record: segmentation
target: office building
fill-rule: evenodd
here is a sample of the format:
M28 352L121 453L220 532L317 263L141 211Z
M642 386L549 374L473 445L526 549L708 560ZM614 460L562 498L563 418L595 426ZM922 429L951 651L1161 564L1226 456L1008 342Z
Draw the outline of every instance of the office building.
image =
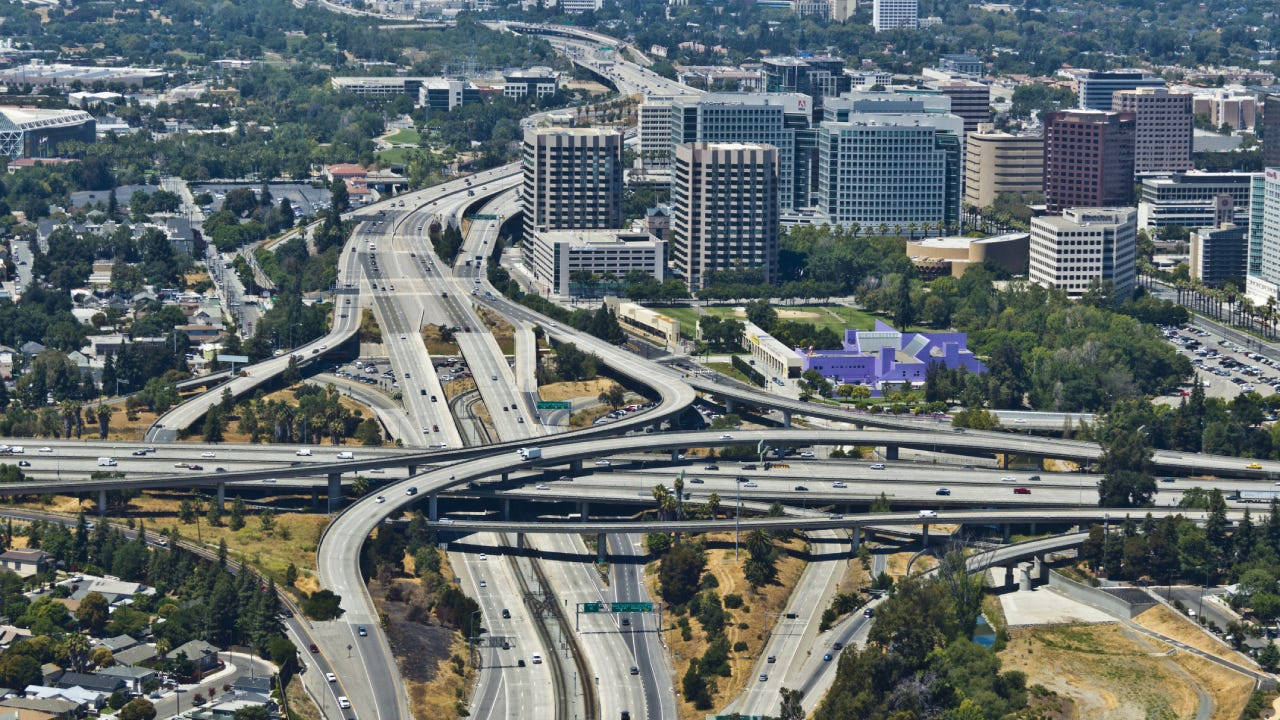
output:
M666 243L642 232L612 229L608 230L561 230L537 232L522 244L525 264L531 271L540 294L569 297L617 294L620 284L630 272L639 271L661 282L665 275ZM586 285L581 280L589 274L594 280Z
M945 54L940 57L937 65L939 69L947 72L954 76L972 79L978 79L985 75L985 67L983 61L973 54Z
M426 78L419 87L418 94L418 105L426 109L428 114L435 112L447 112L461 105L475 103L481 100L480 91L476 85L468 81L439 78Z
M848 20L855 14L857 5L857 0L829 0L829 20L837 22L844 22Z
M332 77L329 82L333 89L340 93L367 96L382 96L409 95L415 98L419 96L420 89L424 83L436 78L421 76L351 76L347 77Z
M548 67L539 66L526 69L515 70L504 73L504 81L503 92L504 96L513 99L522 99L528 97L533 97L539 99L554 94L558 88L559 73Z
M889 72L875 69L860 69L846 68L844 72L850 78L851 89L868 90L877 86L886 87L892 84L893 74Z
M1264 101L1263 108L1263 123L1264 167L1280 167L1280 95L1267 95Z
M1132 90L1115 91L1112 110L1133 113L1135 117L1134 171L1138 174L1192 170L1192 140L1194 120L1192 109L1192 95L1185 93L1172 93L1163 88L1145 87Z
M1220 287L1230 282L1238 284L1246 277L1248 265L1248 227L1227 223L1220 226L1200 228L1190 234L1190 277L1210 287Z
M773 93L800 93L810 96L815 119L819 116L824 98L837 96L851 89L851 79L844 74L844 59L824 55L800 57L766 57L761 65L763 91Z
M809 205L813 137L811 118L811 97L798 93L711 93L699 96L681 96L672 99L669 149L686 143L723 142L773 145L777 150L779 207L784 212Z
M1232 172L1218 173L1193 171L1160 177L1142 179L1138 207L1138 228L1146 230L1154 230L1168 226L1179 226L1189 229L1217 226L1221 222L1231 222L1243 227L1249 224L1253 179L1261 174ZM1231 208L1225 219L1218 216L1225 201Z
M661 169L670 167L672 160L672 131L673 101L677 96L646 96L638 109L638 125L639 159L642 169Z
M1113 96L1116 91L1149 87L1162 88L1166 86L1163 79L1140 70L1127 70L1105 71L1092 70L1084 72L1077 77L1077 85L1080 109L1109 110L1113 108Z
M765 283L777 279L779 228L779 150L775 147L763 144L733 143L686 143L676 147L673 185L670 259L673 269L685 278L691 290L704 288L713 272L734 269L761 269Z
M633 333L644 335L659 341L669 351L675 352L682 349L680 337L680 324L678 320L661 312L647 308L634 302L623 300L615 296L604 296L604 303L615 315L618 322Z
M743 332L741 340L741 347L750 353L753 359L753 365L769 378L799 378L802 372L802 358L796 350L789 347L755 324L748 320L743 322Z
M1266 304L1268 300L1280 298L1280 168L1268 167L1263 173L1257 187L1258 193L1256 197L1262 207L1256 218L1260 257L1259 267L1256 273L1251 273L1246 280L1246 293L1255 304Z
M959 135L962 131L963 121L952 115L854 113L845 122L825 121L818 128L818 187L815 205L823 222L848 227L856 224L865 233L882 226L907 230L913 225L922 231L931 226L948 226L959 221L961 180Z
M1258 106L1257 99L1252 95L1238 91L1217 89L1207 92L1197 92L1193 97L1193 114L1207 116L1208 120L1216 129L1225 125L1233 130L1252 130L1256 124Z
M523 178L522 199L526 240L532 238L536 232L566 229L600 229L617 228L622 225L622 134L614 130L595 128L536 128L526 130L523 145Z
M1069 298L1077 299L1086 294L1094 283L1112 287L1116 298L1126 299L1132 296L1136 279L1136 211L1129 208L1067 208L1058 215L1036 217L1031 220L1029 279L1039 285L1064 291Z
M974 132L979 124L991 122L990 89L986 84L972 80L958 79L928 81L925 88L934 90L950 98L950 112L964 119L964 133Z
M978 131L967 135L966 142L964 205L979 208L990 207L999 193L1037 193L1043 191L1044 151L1042 136L1036 135L1017 135L992 130L989 126L980 126Z
M1250 194L1248 230L1248 280L1261 275L1262 234L1263 228L1263 212L1265 208L1265 201L1266 179L1265 172L1253 174L1250 184ZM1248 282L1246 282L1246 292L1248 292Z
M918 0L873 0L872 7L872 24L876 32L902 28L915 28L919 27L918 10Z
M863 90L853 90L838 98L829 98L823 109L823 121L846 122L851 115L862 113L885 114L920 114L943 115L951 114L951 98L935 90L896 87L890 90L875 91ZM963 131L963 119L957 115L961 123L957 131Z
M126 66L111 67L105 66L74 65L56 62L52 63L37 60L29 63L0 70L0 83L8 85L22 85L64 87L78 86L89 87L96 83L107 85L124 85L134 88L160 85L170 74L162 69Z
M1044 190L1046 205L1051 213L1070 207L1101 207L1124 206L1132 203L1134 174L1135 114L1093 110L1070 110L1044 113Z
M96 121L89 113L81 110L57 109L43 109L27 107L0 106L0 155L11 160L57 156L61 144L65 142L93 143L96 139Z

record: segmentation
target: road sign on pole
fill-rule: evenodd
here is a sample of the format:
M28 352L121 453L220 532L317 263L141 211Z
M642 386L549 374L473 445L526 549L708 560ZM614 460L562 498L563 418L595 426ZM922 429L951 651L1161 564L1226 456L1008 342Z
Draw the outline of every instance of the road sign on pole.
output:
M571 404L566 401L537 401L537 410L567 410L571 409Z

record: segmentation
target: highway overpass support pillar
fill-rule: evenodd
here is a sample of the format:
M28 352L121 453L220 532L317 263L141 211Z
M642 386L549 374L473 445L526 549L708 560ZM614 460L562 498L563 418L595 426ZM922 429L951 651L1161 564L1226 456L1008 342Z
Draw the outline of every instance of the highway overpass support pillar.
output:
M98 512L99 516L106 516L108 504L107 501L107 490L98 490Z
M226 488L225 483L218 483L216 488L217 492L217 508L220 513L225 509L225 492Z
M1007 590L1013 587L1015 583L1015 569L1013 565L1004 566L1004 580L1001 590Z
M580 520L584 522L588 521L590 518L590 513L589 502L585 501L579 501L579 508Z
M1002 536L1003 542L1008 543L1011 537L1011 527L1009 523L1004 523L1002 526Z
M439 521L438 502L438 496L434 493L429 496L429 501L428 518L432 521Z
M1046 584L1048 581L1048 575L1049 567L1043 556L1039 555L1034 557L1031 584L1034 586Z
M504 521L510 521L511 511L510 498L504 498L502 502L502 516Z
M851 556L856 554L860 546L861 540L861 526L855 526L851 528L850 535L850 548Z
M922 548L927 548L929 544L929 524L922 524Z
M515 547L518 549L525 549L525 533L520 532L516 534L515 543Z
M732 398L726 398L725 406L726 410L726 413L731 414L736 412L737 402Z
M417 464L409 464L407 467L407 472L409 477L412 477L417 474Z
M792 427L792 414L790 411L782 410L783 427L788 428Z
M894 461L898 460L899 454L899 448L896 446L886 446L885 451L885 457L887 460Z
M607 558L607 541L605 533L597 533L597 562L601 564L605 563Z
M327 475L327 512L333 512L336 506L341 504L341 473L331 473Z
M569 463L569 467L570 471L574 473L578 473L582 471L582 459L573 460Z
M672 449L670 452L670 459L672 463L679 462L679 453L678 449Z

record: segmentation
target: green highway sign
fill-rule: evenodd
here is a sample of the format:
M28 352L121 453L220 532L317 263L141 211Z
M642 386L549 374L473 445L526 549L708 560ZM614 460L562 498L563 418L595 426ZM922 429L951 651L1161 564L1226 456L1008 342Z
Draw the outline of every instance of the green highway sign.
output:
M571 404L567 401L537 401L537 409L542 410L567 410L571 409Z
M608 603L592 602L581 604L581 612L586 613L596 613L601 612L601 606L605 604L606 608Z

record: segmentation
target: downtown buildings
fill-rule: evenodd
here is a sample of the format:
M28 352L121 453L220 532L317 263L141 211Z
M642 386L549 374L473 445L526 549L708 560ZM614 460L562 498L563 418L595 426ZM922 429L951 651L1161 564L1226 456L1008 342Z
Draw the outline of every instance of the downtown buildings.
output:
M1115 91L1112 110L1123 113L1133 113L1135 120L1134 172L1138 174L1192 170L1192 144L1194 120L1192 109L1192 96L1187 93L1172 93L1163 88L1145 87L1139 89Z
M1133 113L1092 110L1069 110L1044 113L1044 191L1047 208L1051 213L1075 207L1109 207L1131 205L1133 190L1136 118Z
M1136 285L1137 238L1136 231L1136 210L1129 208L1110 208L1084 207L1063 210L1061 216L1051 215L1032 218L1031 225L1029 279L1035 284L1064 291L1069 298L1076 299L1082 297L1096 285L1100 288L1111 287L1113 296L1120 299L1129 299Z
M539 128L526 130L524 137L522 162L523 170L522 202L524 214L524 236L527 241L537 232L552 230L608 229L621 227L623 190L622 155L623 137L618 131L595 128Z
M672 194L671 263L676 273L683 276L692 291L705 287L713 273L726 270L759 269L764 282L774 282L777 278L779 228L779 149L773 146L762 144L719 142L682 144L676 147Z

